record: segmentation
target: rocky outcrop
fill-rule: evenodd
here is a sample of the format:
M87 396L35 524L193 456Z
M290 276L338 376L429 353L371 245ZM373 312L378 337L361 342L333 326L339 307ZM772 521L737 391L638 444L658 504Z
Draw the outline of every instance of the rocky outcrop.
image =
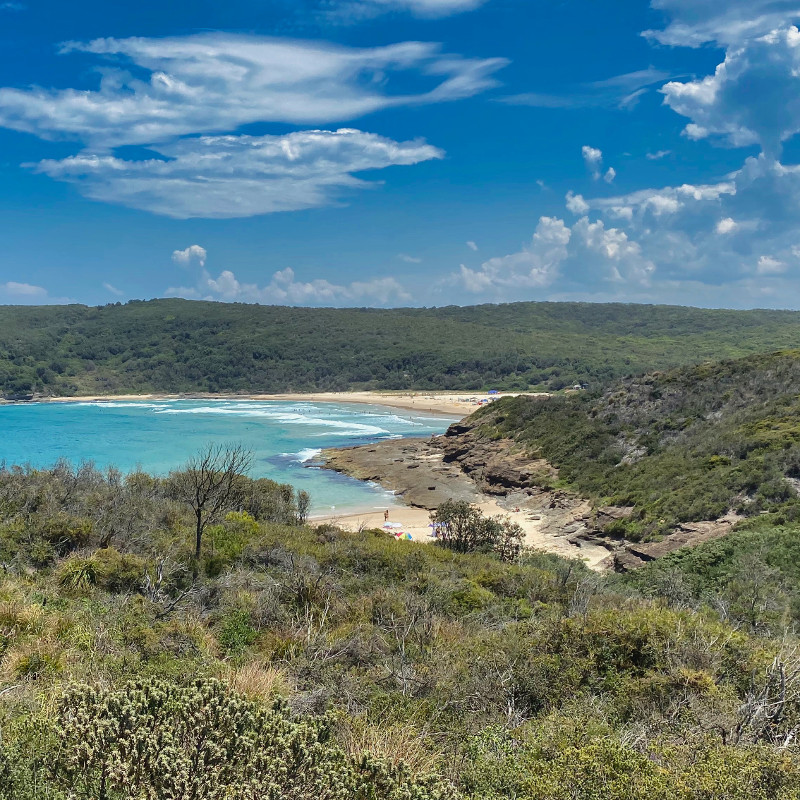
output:
M442 452L444 464L456 464L460 470L474 480L484 493L496 495L506 495L510 492L531 489L539 489L550 484L557 477L557 473L546 461L533 459L510 439L488 439L466 421L450 427L445 435L434 439L434 445Z
M649 562L665 556L684 547L691 547L726 536L742 518L732 513L717 520L683 524L663 540L657 542L641 543L626 543L614 554L610 565L618 572L625 572L642 567Z
M431 439L408 439L383 441L372 445L331 450L322 453L325 467L362 480L375 482L401 496L407 505L433 510L448 499L466 500L473 503L479 499L480 493L476 484L455 465L444 463L443 454L436 445L438 437Z
M732 514L718 520L685 524L659 542L635 543L622 538L615 523L628 519L634 511L632 507L615 506L592 507L589 502L554 487L559 474L548 462L531 457L513 440L490 438L469 418L450 427L446 434L428 439L389 440L366 446L326 451L323 456L326 467L360 479L375 482L399 494L408 505L432 510L449 499L479 503L491 496L510 512L518 513L536 529L530 545L581 558L588 557L590 563L623 572L635 569L684 547L689 547L726 535L740 518Z

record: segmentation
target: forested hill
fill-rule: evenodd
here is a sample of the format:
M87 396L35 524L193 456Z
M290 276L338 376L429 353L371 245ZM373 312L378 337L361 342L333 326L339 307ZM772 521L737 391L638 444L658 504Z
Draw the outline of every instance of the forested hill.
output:
M504 399L476 413L465 424L473 437L513 438L535 457L543 457L559 469L560 484L594 500L595 504L633 507L632 517L614 522L615 533L630 540L645 540L660 536L681 523L717 519L731 510L748 517L765 513L775 524L800 519L800 349L701 365L621 381L604 390L542 399L522 396Z
M594 386L621 376L709 359L732 357L796 346L800 343L800 312L702 310L678 307L612 304L528 303L430 309L311 309L203 302L169 299L102 306L0 307L0 394L7 396L159 391L262 392L362 389L401 389L562 388L581 381Z

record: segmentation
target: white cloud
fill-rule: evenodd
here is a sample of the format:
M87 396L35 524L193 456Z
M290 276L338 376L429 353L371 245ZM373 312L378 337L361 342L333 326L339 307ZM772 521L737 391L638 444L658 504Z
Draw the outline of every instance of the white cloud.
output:
M611 184L615 179L617 174L615 169L613 167L609 167L604 176L604 182Z
M575 194L571 191L568 191L566 197L566 206L569 211L577 216L581 216L585 214L589 211L590 207L581 194Z
M423 259L405 254L398 254L397 258L406 263L413 264L418 264L422 263Z
M479 249L477 244L473 241L467 241L466 244L473 252L477 252Z
M103 282L102 286L109 292L117 296L122 296L126 293L107 282Z
M738 224L731 217L727 217L720 220L717 224L715 230L717 234L724 235L734 232L739 228Z
M727 51L725 59L716 69L715 73L702 79L684 83L671 81L662 88L666 104L678 113L690 119L685 132L691 139L716 138L733 146L759 145L769 156L779 156L781 143L800 131L800 32L793 26L775 31Z
M660 160L666 157L673 152L670 150L659 150L655 152L650 152L646 153L646 159L651 160Z
M585 144L582 148L582 156L587 167L595 180L600 179L603 158L603 154L601 150Z
M189 265L197 270L197 280L193 286L169 287L164 294L170 296L228 302L264 303L262 304L349 306L362 304L377 305L409 301L411 297L394 277L377 278L369 281L355 281L345 285L335 284L323 278L305 282L297 280L293 269L287 268L273 273L268 283L262 286L255 283L241 282L232 270L224 270L215 278L205 268L206 252L204 248L194 245L186 250L173 252L173 260L184 266Z
M759 259L757 264L756 271L759 275L768 275L781 274L787 270L787 265L782 261L771 256L762 255Z
M0 88L0 125L44 138L81 140L98 152L126 144L153 144L192 134L229 131L254 122L315 123L352 119L386 108L456 100L477 94L497 84L493 74L508 63L503 59L470 59L443 53L437 43L407 42L383 47L359 49L310 42L228 34L207 34L157 39L100 39L87 43L70 42L62 48L62 53L83 52L111 62L101 70L102 79L97 91ZM387 93L387 87L401 83L410 87L396 94Z
M476 271L461 265L457 278L467 291L477 293L503 291L510 288L540 288L549 286L558 278L560 265L567 256L567 246L571 237L571 231L562 220L554 217L541 217L531 243L520 252L488 260Z
M48 291L43 287L24 282L8 281L0 285L0 299L13 304L29 305L62 304L76 302L70 298L51 296Z
M58 161L46 160L34 167L56 179L74 183L83 194L91 199L119 204L174 218L231 218L319 207L336 202L344 191L375 185L354 177L353 173L399 165L410 165L444 156L442 151L419 140L401 143L372 134L350 129L335 131L303 131L281 136L206 136L153 147L164 158L128 161L114 157L83 154Z
M661 85L669 78L671 74L652 68L627 73L602 80L579 85L573 91L563 94L554 94L531 92L501 98L500 102L513 105L519 105L543 108L571 109L613 107L629 110L635 106L643 95L654 86Z
M615 227L607 228L602 220L590 222L587 216L576 223L572 230L575 240L583 245L586 250L600 257L599 263L595 259L594 263L601 268L605 268L605 279L617 282L633 282L646 285L655 271L655 266L643 253L640 244L631 240L625 232Z
M346 0L329 12L328 16L334 19L342 19L348 21L355 21L372 18L381 14L400 11L407 12L423 18L440 18L474 10L485 4L489 0Z
M10 281L0 285L0 291L8 295L16 297L35 298L46 298L48 294L47 290L42 287L25 283Z
M191 266L195 263L201 267L205 266L207 255L206 249L199 245L194 244L183 250L175 250L172 255L172 260L177 263L185 267Z
M800 2L795 0L710 0L651 0L651 6L666 13L671 19L664 29L644 31L644 36L665 45L698 47L711 41L724 46L735 44L764 34L800 17Z

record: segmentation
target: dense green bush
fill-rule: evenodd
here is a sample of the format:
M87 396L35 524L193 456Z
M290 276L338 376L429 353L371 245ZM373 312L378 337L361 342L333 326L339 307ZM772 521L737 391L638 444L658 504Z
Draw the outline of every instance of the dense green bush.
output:
M787 351L628 379L601 391L546 398L520 397L504 399L473 415L478 433L489 438L508 437L524 445L533 456L546 459L559 470L559 484L593 500L596 505L632 506L632 515L609 525L608 533L633 540L656 539L681 523L716 519L731 511L748 516L778 509L786 518L800 518L800 501L793 481L800 461L800 351Z
M448 389L468 391L491 388L525 390L534 386L558 390L583 382L596 386L625 375L713 358L736 357L795 345L800 334L800 317L796 312L693 309L678 307L572 303L524 303L424 309L307 309L166 299L104 306L0 307L0 397L136 392L272 392L361 389Z

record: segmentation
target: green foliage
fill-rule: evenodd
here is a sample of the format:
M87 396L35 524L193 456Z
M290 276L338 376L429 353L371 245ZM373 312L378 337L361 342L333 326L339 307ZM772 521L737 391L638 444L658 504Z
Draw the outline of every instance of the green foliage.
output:
M772 515L759 516L694 562L677 560L661 574L655 564L634 577L603 579L578 562L527 550L509 562L493 554L396 541L379 530L356 533L298 525L294 513L279 522L259 518L269 503L241 507L207 530L206 556L216 564L192 578L191 516L170 500L159 480L142 475L117 477L59 466L56 470L0 472L0 542L5 550L0 586L0 800L56 800L322 798L438 800L457 796L478 800L650 800L794 800L800 791L800 657L789 614L800 579L797 525L771 526ZM91 520L89 542L37 568L28 556L45 520L61 511L74 520Z
M432 522L436 527L437 545L461 553L475 552L496 553L503 561L513 561L519 556L522 545L523 532L519 525L503 517L485 518L478 508L465 501L448 500L437 508L431 515Z
M714 310L616 304L528 303L423 309L305 309L164 299L91 308L82 306L0 308L0 396L10 397L131 392L268 392L361 389L436 389L475 390L483 388L518 390L539 387L558 390L582 382L597 386L624 375L710 359L728 358L794 346L800 335L800 317L796 312Z
M608 533L636 540L657 538L681 523L717 519L732 510L747 516L777 509L789 518L800 517L800 501L791 482L800 472L800 351L787 351L628 379L599 392L547 398L518 397L505 399L474 415L479 432L487 437L504 436L522 443L533 456L545 458L558 469L562 483L599 504L633 507L632 516L612 523Z
M109 691L77 686L58 699L51 736L58 741L46 765L55 788L78 800L110 800L134 797L155 800L244 800L258 797L267 800L445 800L451 793L433 781L414 781L401 769L392 769L373 759L350 760L331 739L329 719L292 719L282 702L267 708L238 696L216 681L197 681L187 686L154 680L131 683Z

